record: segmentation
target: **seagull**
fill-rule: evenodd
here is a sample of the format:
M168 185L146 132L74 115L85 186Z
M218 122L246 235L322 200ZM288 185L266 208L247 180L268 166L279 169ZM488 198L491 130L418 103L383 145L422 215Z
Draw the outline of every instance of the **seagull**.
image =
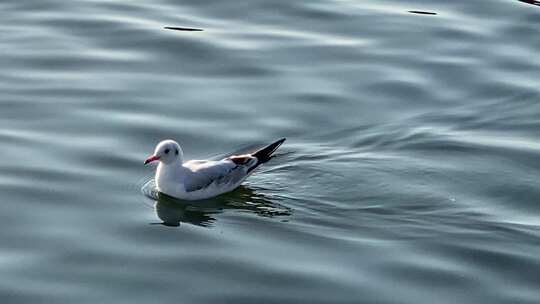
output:
M283 143L287 139L283 138L263 148L247 154L232 155L219 160L196 160L184 161L183 152L179 144L173 140L163 140L156 147L153 155L147 158L144 163L145 165L155 161L159 161L155 177L158 192L183 200L199 200L211 198L231 191L238 187L256 168L270 160L275 152Z

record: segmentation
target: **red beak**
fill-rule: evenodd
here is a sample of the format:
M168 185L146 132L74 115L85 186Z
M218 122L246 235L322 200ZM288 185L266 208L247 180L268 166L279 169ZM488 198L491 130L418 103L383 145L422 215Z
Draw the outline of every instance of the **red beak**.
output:
M148 164L149 163L160 159L160 157L158 156L151 156L145 160L144 165Z

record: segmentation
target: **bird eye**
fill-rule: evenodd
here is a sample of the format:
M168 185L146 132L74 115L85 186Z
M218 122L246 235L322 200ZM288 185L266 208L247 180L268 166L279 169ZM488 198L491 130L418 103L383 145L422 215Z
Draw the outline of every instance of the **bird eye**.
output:
M165 151L165 154L168 154L170 150L169 149L165 149L164 153Z
M177 156L179 153L179 152L176 148L175 153Z

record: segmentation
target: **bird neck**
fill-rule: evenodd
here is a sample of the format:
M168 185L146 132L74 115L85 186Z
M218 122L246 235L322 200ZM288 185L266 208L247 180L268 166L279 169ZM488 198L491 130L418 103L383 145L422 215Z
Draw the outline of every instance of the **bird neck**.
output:
M173 170L177 170L182 166L183 162L181 158L176 158L174 161L166 163L164 162L160 162L158 166L158 170L168 170L166 171Z

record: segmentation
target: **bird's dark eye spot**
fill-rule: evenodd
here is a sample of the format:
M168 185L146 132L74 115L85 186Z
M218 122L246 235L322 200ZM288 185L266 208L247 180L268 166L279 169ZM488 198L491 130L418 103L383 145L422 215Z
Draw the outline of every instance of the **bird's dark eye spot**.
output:
M176 148L175 153L177 156L179 153L179 152Z
M164 153L165 151L165 154L168 154L170 150L169 149L165 149Z

